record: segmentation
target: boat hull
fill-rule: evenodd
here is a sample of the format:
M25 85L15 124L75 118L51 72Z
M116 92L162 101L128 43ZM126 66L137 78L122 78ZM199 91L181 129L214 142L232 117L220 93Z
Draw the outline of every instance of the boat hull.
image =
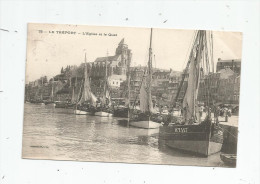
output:
M227 154L221 153L220 156L221 160L228 165L235 166L236 165L236 161L237 157L236 154Z
M114 115L111 113L106 112L102 111L98 111L100 112L95 112L95 116L106 117L111 117Z
M192 125L174 125L166 127L161 127L160 130L160 134L163 134L166 141L166 145L167 145L172 148L186 151L205 156L208 156L218 152L221 150L223 142L223 133L220 127L217 126L209 123L208 124Z
M130 121L129 125L130 124L132 126L140 128L149 129L154 129L159 128L161 124L150 120L145 120L143 121Z
M56 106L56 104L54 102L50 103L46 103L46 102L43 104L50 106Z
M76 109L78 110L74 110L74 114L79 115L93 115L94 113L92 112L81 110Z
M122 109L119 108L114 110L114 114L112 114L116 117L122 117L127 118L128 116L128 108L120 108Z

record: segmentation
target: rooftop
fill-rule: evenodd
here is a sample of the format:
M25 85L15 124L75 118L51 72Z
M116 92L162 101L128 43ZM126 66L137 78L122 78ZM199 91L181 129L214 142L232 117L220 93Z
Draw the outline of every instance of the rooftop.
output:
M226 79L230 76L235 74L234 73L230 68L225 68L220 70L216 73L219 73L220 74L220 78L225 79Z
M101 57L95 58L97 59L93 62L103 62L110 61L108 62L115 61L116 61L120 55L115 55L115 56Z
M223 60L220 58L218 58L218 62L241 62L241 59L235 59Z

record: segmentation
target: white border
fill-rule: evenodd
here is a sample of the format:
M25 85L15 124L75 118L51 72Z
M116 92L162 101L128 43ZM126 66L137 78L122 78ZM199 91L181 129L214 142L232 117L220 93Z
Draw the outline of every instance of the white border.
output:
M259 154L259 81L259 29L260 6L259 1L172 1L151 2L147 1L112 1L108 2L84 1L6 1L0 0L0 27L9 31L0 30L0 91L0 118L0 183L10 183L14 184L29 183L136 183L253 183L259 183ZM153 27L187 29L197 29L239 31L243 32L243 46L240 112L239 126L238 163L236 169L177 166L100 163L60 161L25 160L21 158L23 105L25 70L27 22L70 24L144 27Z

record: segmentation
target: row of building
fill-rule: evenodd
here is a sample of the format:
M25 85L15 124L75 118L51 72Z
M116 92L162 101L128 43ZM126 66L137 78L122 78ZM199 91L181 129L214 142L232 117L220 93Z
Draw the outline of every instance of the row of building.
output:
M128 66L130 66L132 58L132 53L127 44L126 45L123 38L118 45L114 56L99 57L93 62L87 63L87 68L91 83L91 90L96 96L100 96L102 94L105 75L107 69L108 81L111 91L112 98L117 99L124 98L127 94L126 88L127 70ZM209 94L215 103L239 103L240 76L241 60L224 60L218 59L216 72L202 77L200 84L199 94L198 99L203 102L206 102ZM26 85L26 100L37 99L48 99L52 96L52 99L61 101L66 100L71 100L73 95L78 94L84 77L84 62L79 66L67 66L66 68L62 68L60 73L52 78L48 82L47 77L42 77ZM161 104L170 104L175 98L182 79L183 73L178 71L158 69L153 69L152 92L153 99L157 101ZM145 68L141 66L130 67L129 76L130 74L130 100L138 100L139 96L138 95ZM187 81L185 80L179 95L179 101L185 96L185 90L187 86Z

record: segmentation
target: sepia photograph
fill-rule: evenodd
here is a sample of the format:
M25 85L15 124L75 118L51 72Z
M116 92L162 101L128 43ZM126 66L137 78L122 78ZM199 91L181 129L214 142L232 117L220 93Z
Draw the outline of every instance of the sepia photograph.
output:
M237 157L238 128L242 47L242 32L204 30L191 30L156 28L124 27L28 23L27 28L27 42L24 110L22 152L22 158L31 159L64 160L94 162L106 162L195 166L226 167L235 168L239 155Z

